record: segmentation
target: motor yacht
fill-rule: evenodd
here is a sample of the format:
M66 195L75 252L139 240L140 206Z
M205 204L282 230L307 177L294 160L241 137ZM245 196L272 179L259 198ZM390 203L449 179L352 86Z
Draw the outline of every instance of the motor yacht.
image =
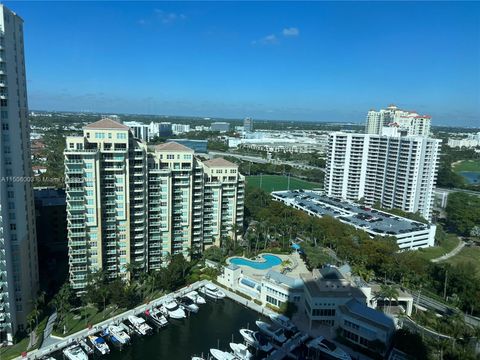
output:
M287 339L284 333L284 330L280 328L274 329L271 325L266 323L262 321L256 321L256 324L260 331L266 335L266 336L271 338L275 341L279 343L284 343Z
M77 343L68 347L63 350L63 355L69 360L88 360L88 356Z
M175 300L171 300L173 301L168 302L163 305L162 304L161 310L163 310L164 314L167 313L170 318L175 319L182 319L186 317L186 313L185 312L178 304Z
M211 298L216 300L225 298L226 294L216 286L210 283L207 283L204 287L200 288L200 291L204 293L207 296Z
M111 325L107 328L110 336L114 338L116 341L122 345L128 344L129 343L131 339L129 335L124 331L124 328L116 325Z
M146 335L150 333L151 333L152 329L146 322L143 318L133 315L131 315L127 317L129 321L132 325L137 331L140 335Z
M103 338L98 336L93 335L89 335L88 338L94 347L100 354L105 355L109 353L110 351L110 349Z
M241 360L250 360L253 356L251 352L248 350L248 346L244 344L240 343L230 343L229 345L232 350L235 357Z
M325 355L329 356L330 358L342 360L351 360L351 357L343 350L335 344L322 336L320 336L310 341L306 344L307 348L314 349Z
M196 313L199 311L199 306L190 298L186 296L183 297L179 299L179 303L187 310L191 312Z
M166 326L168 325L168 321L167 319L158 308L154 308L146 311L145 314L150 317L150 318L155 325L161 328Z
M270 352L273 348L272 344L259 332L257 332L247 329L240 329L240 333L246 342L248 344L259 350L266 352Z
M296 327L287 316L281 314L277 314L273 313L269 315L270 319L277 325L283 328L288 331L294 332L298 331Z
M88 345L84 338L79 341L79 344L83 350L88 354L86 355L93 355L94 351L92 347Z
M231 354L232 353L222 351L218 349L210 349L210 352L214 359L221 360L234 360L236 359L235 355Z
M195 291L188 292L185 296L189 298L195 302L195 303L199 305L207 303L206 302L206 300Z

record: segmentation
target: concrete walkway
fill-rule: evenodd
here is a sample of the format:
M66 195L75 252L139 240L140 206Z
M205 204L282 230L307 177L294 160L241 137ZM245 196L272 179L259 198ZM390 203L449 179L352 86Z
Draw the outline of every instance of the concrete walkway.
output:
M27 351L29 350L36 345L38 338L36 334L36 330L37 328L34 329L34 330L30 332L29 337L29 343L27 347Z
M49 318L47 322L47 324L45 328L43 337L44 337L43 341L40 347L40 349L54 345L55 343L60 341L61 340L52 337L52 335L53 327L56 321L57 317L57 312L55 311Z
M460 241L459 243L453 250L446 254L442 256L431 260L431 262L433 262L435 263L444 261L456 255L464 248L465 244L465 243L460 237Z

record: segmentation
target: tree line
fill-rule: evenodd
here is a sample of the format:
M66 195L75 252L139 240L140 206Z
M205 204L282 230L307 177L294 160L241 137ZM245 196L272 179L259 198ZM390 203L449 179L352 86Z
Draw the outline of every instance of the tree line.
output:
M247 222L253 220L257 222L256 231L249 236L259 237L261 243L268 243L268 247L277 247L287 251L291 241L301 237L304 241L302 246L306 254L307 265L311 268L320 267L328 263L349 263L354 272L368 281L375 279L379 281L395 283L410 289L426 289L442 297L446 296L455 305L464 311L476 315L480 314L480 280L467 263L452 265L445 263L433 263L427 260L417 251L399 251L394 237L371 237L365 232L328 216L320 218L310 216L303 212L292 208L271 199L269 195L260 189L255 189L246 194L245 211Z

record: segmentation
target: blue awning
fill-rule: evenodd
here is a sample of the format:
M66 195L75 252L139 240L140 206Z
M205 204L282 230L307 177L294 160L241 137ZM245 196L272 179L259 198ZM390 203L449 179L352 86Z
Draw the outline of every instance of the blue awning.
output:
M104 343L105 343L104 339L100 337L96 337L98 338L94 341L97 343L101 343L99 344Z
M300 250L301 248L301 246L297 244L293 243L291 247L295 250Z

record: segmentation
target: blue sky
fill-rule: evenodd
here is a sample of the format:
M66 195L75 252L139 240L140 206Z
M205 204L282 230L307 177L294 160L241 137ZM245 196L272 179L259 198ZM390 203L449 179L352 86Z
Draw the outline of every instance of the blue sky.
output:
M6 4L25 20L25 44L30 109L208 116L321 121L363 121L368 109L383 107L391 103L433 116L434 124L480 125L480 3L472 3L318 2L207 2L10 2Z

